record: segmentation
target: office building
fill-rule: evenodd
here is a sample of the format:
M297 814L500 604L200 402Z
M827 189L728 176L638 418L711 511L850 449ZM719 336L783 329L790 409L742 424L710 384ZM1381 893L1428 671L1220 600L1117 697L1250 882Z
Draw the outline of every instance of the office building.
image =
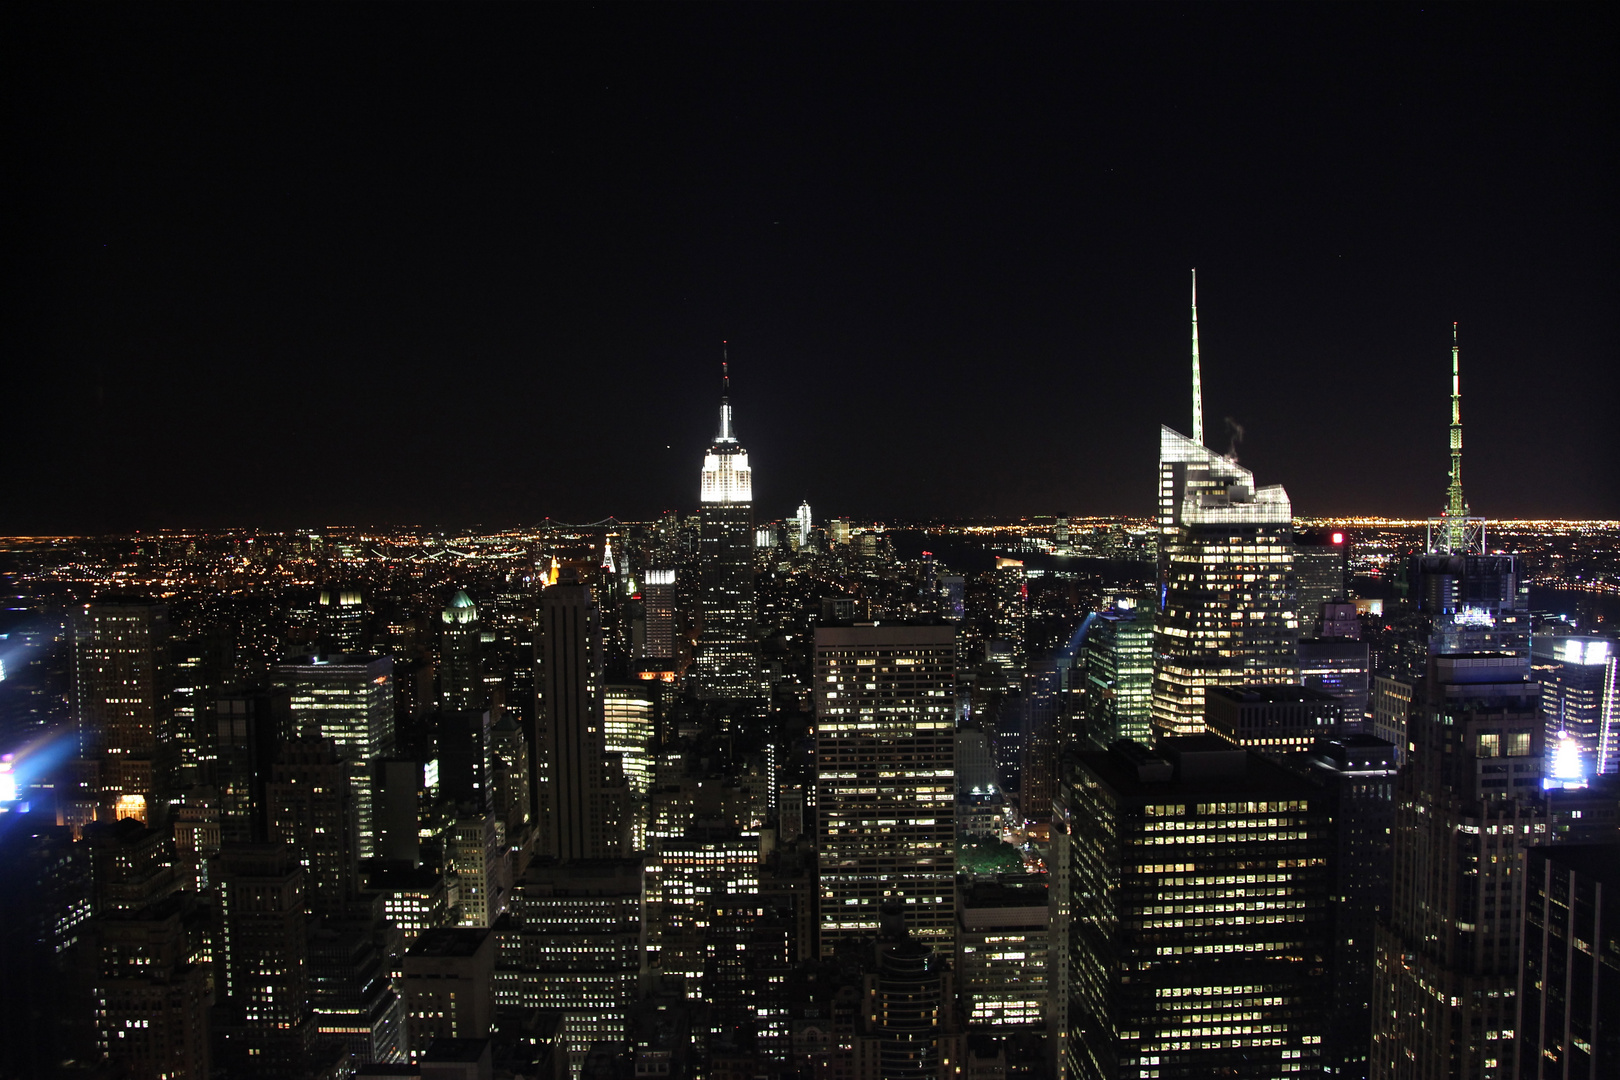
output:
M1006 643L1006 649L1002 653L1009 684L1015 688L1019 687L1026 658L1026 626L1028 614L1028 584L1023 560L997 556L992 578L992 640Z
M1054 948L1067 954L1054 968L1062 998L1057 1061L1063 1078L1280 1077L1321 1075L1323 1043L1328 1027L1328 965L1331 954L1328 869L1333 843L1331 817L1320 788L1267 759L1211 735L1165 739L1154 752L1132 742L1072 756L1054 825Z
M838 942L876 936L881 905L890 898L902 903L907 927L922 943L949 950L955 926L954 777L955 630L950 626L886 624L815 629L816 790L821 878L821 947L830 956Z
M744 836L734 829L693 830L685 837L661 839L648 862L647 900L649 931L661 975L681 980L688 997L705 999L704 977L714 945L714 908L731 902L759 902L761 870L758 836Z
M1593 637L1557 637L1538 635L1532 641L1532 672L1542 688L1542 704L1547 720L1548 772L1558 781L1571 782L1620 771L1620 704L1617 699L1620 652L1609 639ZM1556 748L1573 742L1574 762L1556 762Z
M71 699L85 783L72 796L66 814L68 824L128 817L155 824L162 823L179 756L171 718L170 630L166 606L139 598L108 598L84 605L71 619L72 670Z
M438 674L440 707L449 712L483 711L488 697L484 683L482 660L482 627L475 604L464 590L457 589L440 615L440 641Z
M625 828L624 785L619 767L607 760L604 729L601 622L599 609L588 585L565 581L547 588L541 596L537 642L541 656L539 717L536 746L537 853L564 860L617 857L623 850Z
M392 986L391 973L373 938L374 925L364 922L322 924L312 929L308 948L310 971L311 1002L318 1036L342 1045L354 1063L395 1063L407 1060L405 1002Z
M1513 1043L1496 1040L1498 1054L1517 1053L1517 1076L1526 1080L1593 1080L1620 1075L1620 948L1620 876L1616 860L1620 847L1612 844L1571 844L1530 847L1527 852L1523 933L1524 962L1519 984L1519 1021Z
M807 550L811 547L813 525L812 510L807 500L801 503L797 511L795 545L798 550Z
M874 962L863 979L860 1021L854 1040L853 1080L897 1080L902 1077L920 1080L944 1080L962 1075L967 1039L954 1010L954 979L945 958L929 945L905 934L897 903L887 903L890 924L874 947Z
M1154 656L1153 620L1150 610L1140 606L1136 597L1120 596L1091 622L1080 649L1079 666L1086 735L1093 748L1104 749L1119 738L1147 743L1151 738L1152 696Z
M972 1029L1000 1032L1040 1029L1044 1021L1048 992L1048 952L1050 944L1050 917L1047 888L1041 876L997 881L959 881L955 968L957 991L965 1003L968 1024Z
M696 658L696 691L700 697L712 699L756 699L765 696L757 643L753 557L753 514L751 470L747 452L741 447L732 428L728 368L723 376L719 430L705 457L700 482L701 526L699 553L698 636Z
M1279 485L1256 489L1251 472L1167 428L1161 429L1159 586L1152 710L1154 729L1167 734L1192 734L1203 730L1204 691L1207 686L1296 683L1298 630L1292 591L1292 516L1288 497Z
M305 874L291 850L282 844L224 845L219 858L217 925L214 949L216 1010L214 1058L227 1075L271 1079L304 1073L316 1048L316 1029L311 1005L306 918L304 902Z
M220 842L236 844L261 842L265 839L264 786L279 740L293 736L289 693L282 691L231 691L220 694L213 704L213 725L208 750L212 759L206 771L219 796Z
M210 1005L207 972L192 956L182 897L176 894L140 911L110 911L95 920L96 976L94 981L98 1048L114 1071L134 1077L165 1077L174 1080L207 1080L210 1074L208 1009Z
M1320 741L1307 758L1310 776L1325 787L1335 827L1335 850L1329 865L1329 889L1333 922L1332 991L1329 1028L1324 1044L1324 1068L1331 1076L1367 1077L1370 1051L1376 932L1379 921L1388 916L1391 891L1391 839L1398 757L1392 744L1363 734L1347 734Z
M1310 751L1318 740L1340 734L1344 715L1342 703L1332 695L1306 686L1264 686L1208 687L1205 694L1207 729L1238 745L1277 759Z
M327 656L315 655L292 657L271 667L271 683L290 694L291 721L297 735L310 730L333 741L351 768L351 785L357 805L359 857L366 860L377 855L370 764L392 752L394 733L393 659L349 652Z
M445 928L432 929L420 935L404 956L403 975L408 1051L412 1061L419 1060L435 1038L486 1038L489 1034L495 1018L494 969L496 953L496 936L487 928Z
M1324 636L1324 605L1346 599L1348 589L1350 545L1344 530L1311 529L1294 531L1294 566L1301 637Z
M351 770L331 738L310 737L283 742L266 786L267 840L290 847L305 871L304 898L309 912L333 916L341 915L358 892L358 809L350 786Z
M643 573L641 580L645 628L640 658L649 670L657 670L667 665L673 666L676 658L676 570L671 568L650 568Z
M1192 315L1193 424L1190 438L1162 426L1158 492L1157 601L1152 712L1155 730L1169 735L1194 734L1203 730L1203 694L1206 686L1276 684L1298 682L1296 649L1299 635L1293 572L1291 504L1282 486L1255 487L1253 473L1238 466L1235 457L1216 453L1204 445L1200 362L1198 352L1196 285L1194 280Z
M1411 755L1396 784L1393 887L1389 918L1378 926L1371 1073L1382 1076L1489 1078L1507 1076L1513 1068L1512 1048L1503 1046L1516 1029L1525 849L1550 838L1549 810L1542 791L1544 729L1538 684L1531 679L1526 595L1514 555L1487 555L1483 520L1469 517L1460 482L1461 432L1457 349L1454 343L1451 445L1452 466L1445 513L1431 521L1427 553L1413 558L1409 574L1427 632L1428 660L1405 731Z
M367 614L362 593L358 589L338 586L329 586L321 589L317 598L316 613L323 651L338 653L355 653L361 650L366 631Z
M576 1078L592 1044L625 1038L625 1019L638 994L638 984L645 970L646 935L645 868L642 860L577 860L567 863L536 859L515 884L509 913L496 925L499 952L495 982L499 1006L562 1011L564 1032L572 1073Z

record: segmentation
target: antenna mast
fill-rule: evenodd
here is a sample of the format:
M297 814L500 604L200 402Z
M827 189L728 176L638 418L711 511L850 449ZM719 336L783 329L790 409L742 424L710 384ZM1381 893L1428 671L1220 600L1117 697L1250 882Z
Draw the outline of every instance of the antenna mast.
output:
M1191 333L1192 355L1192 399L1193 403L1192 422L1192 439L1200 447L1205 446L1203 424L1203 418L1196 290L1196 268L1192 272L1192 328Z

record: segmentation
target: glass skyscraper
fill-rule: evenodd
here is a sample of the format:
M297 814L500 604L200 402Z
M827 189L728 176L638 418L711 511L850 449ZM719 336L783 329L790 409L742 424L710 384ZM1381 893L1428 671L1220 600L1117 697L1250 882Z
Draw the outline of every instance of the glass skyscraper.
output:
M1251 471L1164 426L1161 430L1159 505L1158 597L1152 711L1154 728L1164 734L1194 734L1204 730L1204 690L1207 686L1293 683L1299 680L1297 649L1299 633L1293 577L1291 504L1281 486L1256 487Z

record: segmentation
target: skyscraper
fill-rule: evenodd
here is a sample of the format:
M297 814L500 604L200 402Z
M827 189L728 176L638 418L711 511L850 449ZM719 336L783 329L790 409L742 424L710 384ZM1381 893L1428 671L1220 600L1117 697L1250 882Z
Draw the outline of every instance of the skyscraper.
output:
M955 925L954 743L955 637L954 627L892 624L815 629L817 804L820 829L822 955L830 955L838 942L876 936L882 903L891 898L903 901L906 927L925 943L949 950Z
M1538 686L1530 677L1527 606L1515 556L1486 554L1483 519L1471 517L1461 489L1460 384L1455 336L1452 361L1451 479L1445 512L1430 522L1428 552L1413 559L1414 586L1427 627L1427 669L1416 685L1406 736L1412 752L1396 783L1393 890L1388 921L1378 926L1371 1073L1381 1077L1505 1078L1513 1067L1526 847L1550 838L1548 807L1541 793L1544 733Z
M538 682L541 697L536 751L537 853L561 859L610 858L621 855L624 806L622 773L609 769L606 757L603 705L602 642L599 610L589 586L567 581L548 587L541 596L538 633L541 661Z
M1093 748L1103 749L1117 739L1129 739L1145 743L1151 738L1153 666L1153 625L1150 613L1139 606L1135 597L1120 595L1110 607L1092 620L1081 647L1079 684L1083 688L1086 734Z
M757 645L753 557L754 536L751 471L747 453L740 445L732 427L728 369L724 366L719 432L705 455L700 486L701 507L699 621L696 663L698 696L713 699L756 699L764 696Z
M1620 685L1620 656L1611 640L1593 637L1556 637L1537 635L1532 643L1532 669L1542 688L1542 705L1546 715L1550 770L1559 781L1575 781L1620 770L1620 701L1616 701ZM1574 763L1552 760L1558 746L1573 742ZM1578 775L1559 775L1578 771Z
M676 655L676 570L671 568L649 568L641 578L645 623L645 631L640 658L644 661L647 670L656 670L666 665L673 665Z
M447 711L474 711L484 708L486 699L481 660L481 627L476 606L464 590L458 588L441 614L439 680L441 707Z
M1566 844L1528 849L1524 922L1524 963L1519 985L1519 1027L1514 1044L1519 1060L1518 1076L1527 1080L1593 1080L1620 1075L1620 974L1612 958L1620 954L1620 876L1616 862L1617 848L1612 844Z
M72 699L74 716L89 786L75 794L80 804L69 811L71 825L91 820L130 817L155 824L161 822L177 756L170 721L169 623L166 606L139 598L108 598L85 605L72 619Z
M318 735L332 739L350 766L358 816L360 859L368 859L377 855L370 769L373 762L392 751L394 731L393 659L371 655L342 653L329 656L316 655L292 657L272 667L272 685L287 689L291 700L291 718L297 735L312 727Z
M799 507L797 513L797 543L800 550L808 549L810 545L813 525L812 511L807 499Z
M1158 585L1152 713L1155 730L1169 734L1193 734L1203 730L1203 694L1205 686L1289 683L1299 679L1296 652L1299 634L1293 576L1291 503L1281 485L1256 488L1252 472L1238 466L1235 456L1218 454L1204 445L1195 272L1192 305L1193 435L1190 439L1162 426L1158 498Z
M1106 752L1081 752L1068 762L1054 819L1054 952L1063 952L1054 968L1057 1059L1062 1080L1231 1076L1261 1078L1320 1075L1328 1005L1327 964L1331 946L1326 872L1332 844L1330 813L1320 789L1272 762L1209 734L1161 741L1157 754L1136 743L1119 743Z
M1159 606L1155 634L1156 657L1152 708L1154 728L1170 734L1191 734L1203 730L1203 691L1209 685L1271 684L1296 682L1298 629L1292 585L1291 509L1287 493L1278 485L1255 489L1252 472L1165 427L1161 429L1159 544Z
M310 737L283 741L265 789L269 841L290 846L304 870L304 899L309 912L339 917L358 890L358 815L351 785L352 770L331 738Z

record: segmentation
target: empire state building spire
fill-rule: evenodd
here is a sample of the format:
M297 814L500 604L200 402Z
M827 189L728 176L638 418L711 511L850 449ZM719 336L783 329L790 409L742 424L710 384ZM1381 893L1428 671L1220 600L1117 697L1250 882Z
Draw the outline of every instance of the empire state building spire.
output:
M720 422L719 431L716 439L716 443L733 443L737 441L732 424L731 409L729 402L729 364L726 350L723 347L722 374L722 392L720 410Z

